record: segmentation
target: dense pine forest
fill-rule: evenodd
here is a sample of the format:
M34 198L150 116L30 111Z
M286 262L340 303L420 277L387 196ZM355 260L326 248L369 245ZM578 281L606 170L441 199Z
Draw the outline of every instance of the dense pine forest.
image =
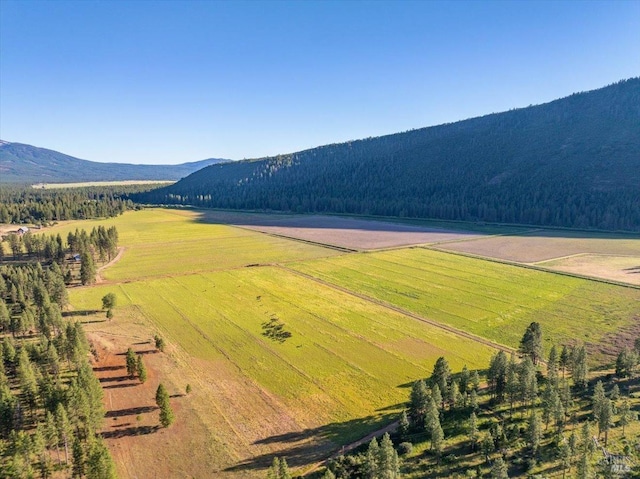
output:
M153 187L149 185L116 186L110 187L106 186L48 190L44 189L39 190L17 186L4 185L0 190L0 223L14 224L25 223L44 225L55 221L75 219L103 218L117 216L129 209L135 208L134 204L126 197L132 193L147 190Z
M89 360L91 349L80 323L64 319L62 312L67 304L66 284L89 284L95 281L96 271L94 262L112 256L117 248L117 231L113 228L100 227L89 233L81 229L68 234L66 244L59 235L10 235L12 254L11 261L0 267L0 478L61 477L115 478L115 468L108 451L99 433L104 419L101 385L94 375ZM0 262L10 259L0 256ZM56 471L64 471L63 477Z
M209 166L171 186L136 195L138 201L223 208L344 213L510 223L613 230L640 230L640 78L634 78L594 91L576 94L548 103L448 124L380 137L329 145L287 155Z

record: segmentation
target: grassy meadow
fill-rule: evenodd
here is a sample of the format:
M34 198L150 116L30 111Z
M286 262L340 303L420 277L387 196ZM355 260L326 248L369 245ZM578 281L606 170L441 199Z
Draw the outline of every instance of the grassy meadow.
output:
M293 466L302 468L395 419L407 400L412 381L429 376L436 358L445 355L455 372L463 367L485 369L495 350L481 342L404 314L385 303L451 327L515 348L529 322L541 322L547 343L578 340L606 346L620 329L629 327L636 314L640 291L421 248L411 248L365 253L345 253L324 247L221 224L207 224L196 210L146 209L106 220L68 222L48 230L54 233L101 225L117 227L124 252L121 258L102 272L100 284L70 289L71 314L85 321L88 333L120 354L131 344L143 345L158 332L168 343L166 359L150 358L153 374L173 391L183 391L186 383L194 384L194 393L179 401L176 426L161 432L167 436L136 437L118 457L125 472L139 463L153 463L155 441L191 441L193 460L185 466L178 448L167 452L166 464L180 464L184 474L199 477L213 471L220 477L261 477L274 456L286 457ZM103 295L114 291L118 299L114 320L105 322L100 306ZM277 321L290 336L282 341L266 335L265 325ZM125 401L127 390L109 389L108 397ZM118 451L118 439L110 444Z
M640 290L618 287L597 282L481 260L420 248L358 254L298 263L288 266L327 281L466 331L479 335L508 346L517 347L523 331L533 321L539 322L544 330L547 348L554 342L584 341L598 347L606 347L607 339L621 329L632 325L639 312Z

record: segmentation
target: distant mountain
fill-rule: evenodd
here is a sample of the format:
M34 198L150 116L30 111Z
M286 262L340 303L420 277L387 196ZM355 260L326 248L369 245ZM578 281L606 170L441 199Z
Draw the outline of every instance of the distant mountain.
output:
M177 180L209 165L226 162L227 160L213 158L204 160L176 165L141 165L114 163L100 163L80 159L55 151L19 143L11 143L0 140L0 183L25 183L29 182L60 183L95 181L141 180Z
M548 103L448 124L379 137L324 146L292 154L209 166L170 186L141 195L140 199L165 203L179 203L226 208L348 213L610 229L640 230L640 78L634 78L597 90L576 94Z

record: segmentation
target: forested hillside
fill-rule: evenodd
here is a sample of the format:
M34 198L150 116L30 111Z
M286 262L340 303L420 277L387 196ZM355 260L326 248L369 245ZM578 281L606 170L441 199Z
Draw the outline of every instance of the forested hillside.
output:
M634 78L594 91L576 94L548 103L448 124L380 137L324 146L300 152L267 158L209 166L170 186L139 195L137 200L160 203L176 203L225 208L278 210L302 212L330 212L514 223L586 228L640 230L640 78Z
M177 180L211 164L228 161L214 158L176 165L139 165L119 163L100 163L80 159L55 151L24 144L0 141L0 183L53 182L69 183L74 182L131 180Z

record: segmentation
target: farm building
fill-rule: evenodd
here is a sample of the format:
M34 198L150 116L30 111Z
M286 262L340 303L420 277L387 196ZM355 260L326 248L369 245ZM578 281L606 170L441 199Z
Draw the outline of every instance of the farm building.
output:
M18 228L17 233L20 235L22 235L28 232L29 230L29 228L25 226L21 226L23 227Z

